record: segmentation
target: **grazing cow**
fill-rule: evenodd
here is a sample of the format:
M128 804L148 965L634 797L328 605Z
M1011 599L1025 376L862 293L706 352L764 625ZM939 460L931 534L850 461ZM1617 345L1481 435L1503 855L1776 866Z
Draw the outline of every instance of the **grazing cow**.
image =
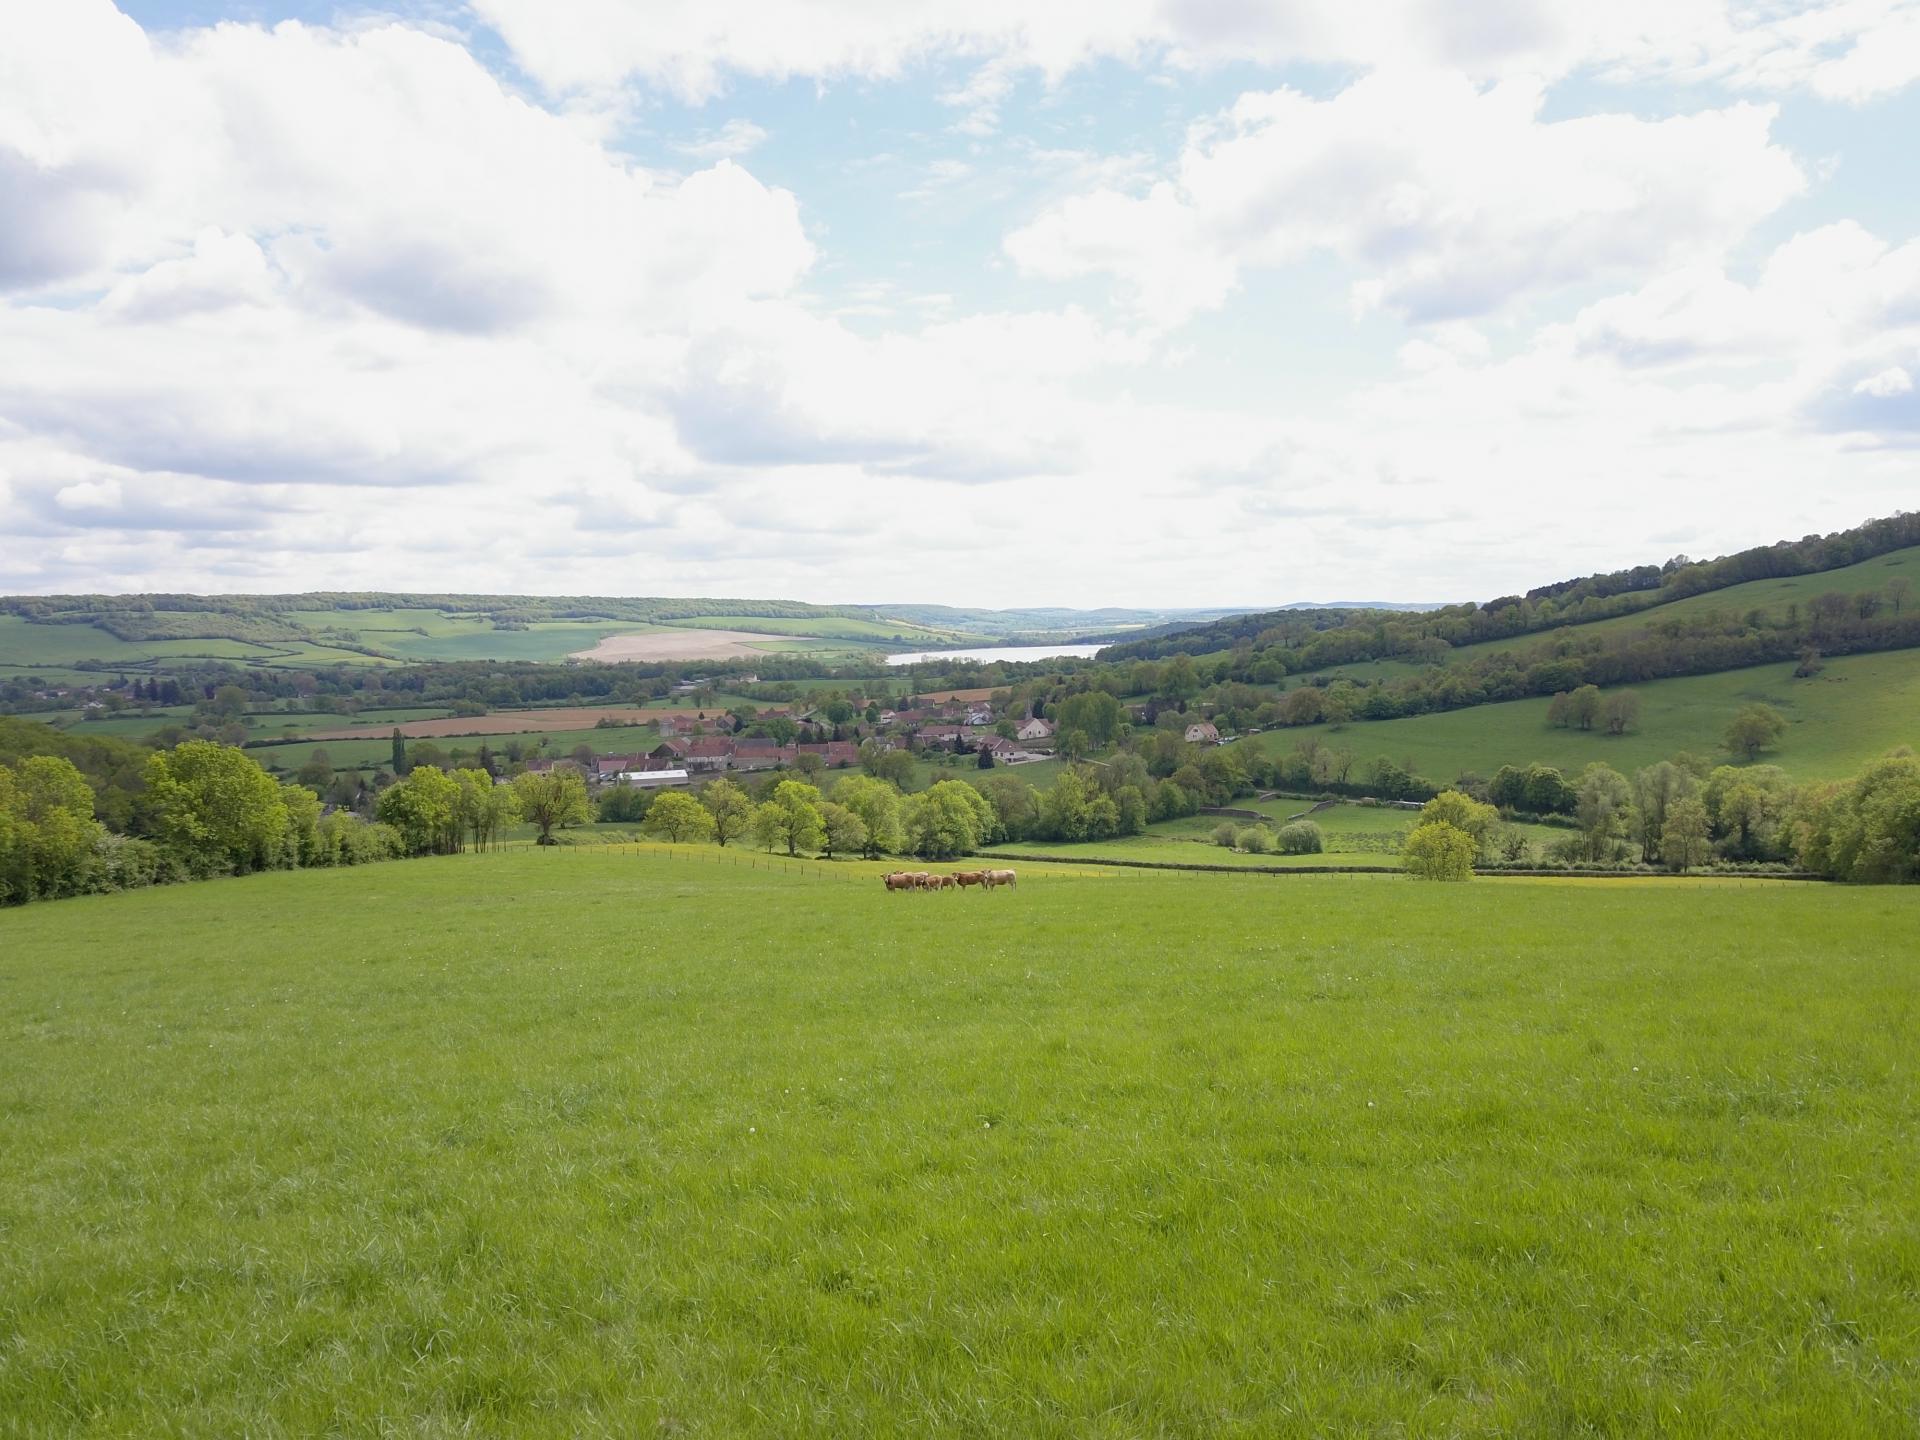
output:
M933 877L937 888L946 890L956 888L956 877L950 874Z
M882 877L887 891L891 892L909 889L913 888L913 878L905 872L891 872Z
M927 872L908 872L908 877L912 883L912 888L919 890L926 890L934 888L932 876Z
M990 889L1001 885L1016 886L1016 872L1011 869L995 869L983 872L985 886Z
M985 887L985 871L962 871L955 873L953 877L959 886L963 888L976 886Z

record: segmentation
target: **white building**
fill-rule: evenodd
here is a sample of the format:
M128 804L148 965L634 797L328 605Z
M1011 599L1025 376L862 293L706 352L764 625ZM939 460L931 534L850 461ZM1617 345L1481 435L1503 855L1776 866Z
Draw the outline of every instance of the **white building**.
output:
M622 771L617 777L616 783L637 788L656 788L687 784L690 778L689 772L683 768L651 771Z

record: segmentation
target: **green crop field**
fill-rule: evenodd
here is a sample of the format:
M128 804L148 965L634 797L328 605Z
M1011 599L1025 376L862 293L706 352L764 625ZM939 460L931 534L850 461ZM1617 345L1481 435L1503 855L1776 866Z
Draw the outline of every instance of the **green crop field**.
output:
M1911 1436L1920 1406L1920 1096L1915 1083L1920 892L1756 883L1491 881L1432 888L1394 877L1246 877L1021 870L1018 890L888 896L865 865L738 869L710 847L695 859L599 848L506 852L185 886L0 911L0 1435L820 1435Z
M1788 663L1653 682L1632 687L1643 699L1639 727L1622 737L1547 726L1547 699L1539 698L1385 721L1353 723L1336 732L1323 725L1282 729L1240 741L1282 754L1306 736L1351 752L1363 763L1382 755L1410 764L1416 772L1444 782L1469 769L1488 776L1502 764L1548 763L1571 773L1598 759L1626 772L1686 750L1718 762L1729 759L1721 741L1728 721L1745 704L1760 701L1776 706L1790 722L1778 749L1761 757L1803 780L1843 778L1897 745L1920 745L1920 650L1834 658L1815 678L1796 680Z
M1626 634L1672 619L1689 620L1716 613L1740 618L1756 610L1778 619L1797 604L1804 616L1812 599L1829 591L1851 595L1884 589L1895 576L1904 576L1920 590L1920 548L1909 548L1839 569L1792 577L1753 581L1657 606L1652 609L1569 628L1565 633L1577 637ZM1554 631L1482 643L1454 649L1448 660L1470 659L1502 650L1525 650L1548 639Z

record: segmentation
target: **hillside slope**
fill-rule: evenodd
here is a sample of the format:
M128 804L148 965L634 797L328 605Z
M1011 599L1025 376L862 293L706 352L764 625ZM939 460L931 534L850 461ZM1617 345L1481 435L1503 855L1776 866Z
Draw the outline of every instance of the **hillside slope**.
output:
M1490 776L1502 764L1547 763L1570 773L1598 760L1626 772L1687 751L1723 764L1731 760L1721 741L1727 724L1739 707L1756 701L1774 705L1789 721L1778 750L1760 757L1802 780L1843 778L1899 744L1920 748L1920 650L1837 658L1811 679L1794 679L1790 663L1653 682L1631 688L1643 701L1639 726L1623 736L1551 727L1545 722L1549 700L1536 698L1382 721L1356 721L1337 730L1323 724L1276 730L1241 742L1281 755L1308 738L1352 753L1362 764L1384 755L1427 777L1445 782L1466 771Z

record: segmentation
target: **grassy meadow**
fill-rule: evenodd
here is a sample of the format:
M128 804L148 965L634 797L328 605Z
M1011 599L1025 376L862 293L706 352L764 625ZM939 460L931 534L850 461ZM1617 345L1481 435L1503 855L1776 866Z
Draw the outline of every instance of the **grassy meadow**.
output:
M1220 846L1211 837L1222 823L1244 828L1252 822L1230 817L1198 815L1150 824L1142 834L1095 841L1056 843L1028 840L997 847L1011 853L1043 855L1061 861L1123 860L1136 862L1223 865L1244 867L1283 866L1360 865L1398 868L1404 839L1419 819L1416 813L1380 807L1343 804L1305 816L1322 829L1325 851L1307 854L1245 853ZM1236 802L1235 808L1251 809L1269 817L1275 827L1311 808L1311 800L1282 798L1273 800ZM1568 829L1516 822L1511 826L1539 850L1571 833Z
M1280 729L1238 743L1261 745L1270 753L1284 753L1308 735L1336 749L1349 749L1363 764L1381 754L1408 765L1417 773L1446 782L1466 770L1491 775L1501 764L1549 763L1571 774L1598 759L1626 773L1686 750L1719 763L1730 760L1722 742L1726 725L1742 706L1758 701L1773 705L1787 718L1788 727L1777 749L1760 757L1802 780L1845 778L1898 744L1920 746L1920 649L1836 657L1816 676L1795 680L1791 662L1630 686L1642 699L1638 727L1623 736L1551 727L1545 722L1549 700L1543 697L1384 721L1356 721L1336 731L1325 725Z
M0 911L0 1435L1407 1435L1911 1436L1920 1406L1920 1099L1914 1079L1920 893L1748 882L1490 882L1430 888L1394 877L1223 877L1022 867L1017 891L888 896L865 864L744 869L709 849L509 851L185 886Z

